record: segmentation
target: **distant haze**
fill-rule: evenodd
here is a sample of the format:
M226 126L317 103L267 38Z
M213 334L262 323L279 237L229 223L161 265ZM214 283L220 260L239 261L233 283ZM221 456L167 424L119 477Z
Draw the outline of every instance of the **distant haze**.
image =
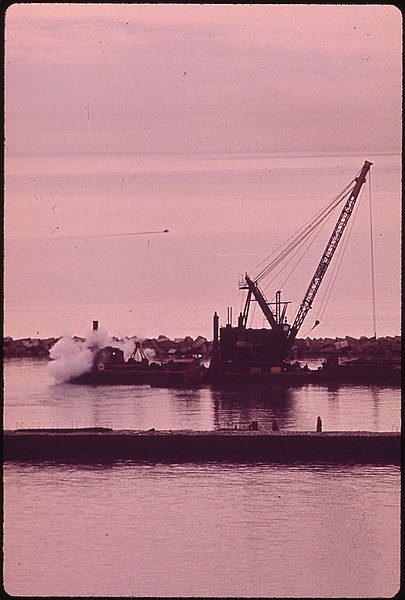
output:
M182 5L102 4L88 5L50 4L14 4L6 12L6 116L7 148L8 154L122 154L138 151L261 152L288 151L399 150L401 141L401 53L402 19L400 11L392 5L325 6L321 5Z

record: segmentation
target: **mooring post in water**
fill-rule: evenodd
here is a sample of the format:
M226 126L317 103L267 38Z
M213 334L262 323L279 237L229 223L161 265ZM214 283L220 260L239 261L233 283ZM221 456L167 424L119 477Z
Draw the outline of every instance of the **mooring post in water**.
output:
M322 420L320 416L318 416L317 419L317 426L316 431L318 432L322 432Z
M93 331L99 330L98 329L98 320L93 320Z

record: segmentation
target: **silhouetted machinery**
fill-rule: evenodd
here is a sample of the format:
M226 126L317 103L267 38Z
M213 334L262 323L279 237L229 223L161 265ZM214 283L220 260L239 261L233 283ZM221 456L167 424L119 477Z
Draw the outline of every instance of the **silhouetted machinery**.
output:
M347 198L342 210L296 315L294 322L291 326L287 323L286 312L289 302L281 301L281 291L275 293L275 302L269 302L259 286L260 279L269 273L269 267L264 268L260 275L253 279L246 273L238 287L247 291L243 312L240 313L236 327L232 326L231 309L228 309L228 325L219 328L219 318L215 312L213 322L214 345L211 369L216 374L229 372L260 373L279 372L311 307L355 206L358 197L372 163L366 161L357 176L314 222L310 223L298 236L294 249L311 230L316 225L326 218L337 205ZM247 324L252 301L256 301L270 327L261 329L249 328ZM285 248L273 263L273 267L288 252ZM293 247L290 243L288 251Z

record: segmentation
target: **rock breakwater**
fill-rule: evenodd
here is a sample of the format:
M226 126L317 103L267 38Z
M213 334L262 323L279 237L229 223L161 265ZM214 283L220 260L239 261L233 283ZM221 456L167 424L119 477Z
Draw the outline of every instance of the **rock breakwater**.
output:
M205 337L201 336L194 338L187 336L183 338L178 338L172 339L160 334L158 338L149 338L142 340L142 344L145 350L148 349L158 358L164 358L176 356L190 356L198 354L204 357L210 357L212 350L212 341L208 341ZM60 338L54 337L44 339L34 338L13 339L12 337L5 337L3 340L3 356L6 358L48 358L50 350ZM138 339L135 336L122 339L115 337L111 338L111 344L123 342L134 341ZM74 336L73 340L84 341L85 338Z
M296 340L291 352L291 358L295 360L304 360L312 358L319 358L337 355L352 357L362 357L401 358L401 336L388 336L377 338L368 338L364 336L357 338L347 336L343 338L308 338ZM157 358L163 358L177 356L188 356L199 354L205 358L209 358L212 352L213 342L203 336L178 338L171 339L164 335L159 335L158 338L149 338L142 340L142 344L145 349L151 349ZM60 338L54 337L43 339L31 338L15 339L6 336L3 340L3 357L8 358L48 358L50 350ZM112 343L123 341L118 338L112 338ZM138 339L126 337L125 341ZM84 338L74 337L78 340L84 340Z
M296 339L293 347L291 351L291 358L299 360L304 360L308 358L321 358L331 356L344 356L348 358L361 358L372 357L390 359L401 358L401 336L388 336L377 338L373 337L369 338L364 336L357 338L347 336L343 338L314 338Z

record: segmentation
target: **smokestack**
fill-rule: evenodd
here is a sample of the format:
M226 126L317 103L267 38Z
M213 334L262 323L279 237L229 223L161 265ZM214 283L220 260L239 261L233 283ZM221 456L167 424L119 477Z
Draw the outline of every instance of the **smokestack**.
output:
M215 311L213 318L213 349L215 354L218 354L219 343L219 338L218 334L219 330L219 318L216 312Z
M98 329L98 322L99 321L95 320L93 322L93 331L99 330Z

